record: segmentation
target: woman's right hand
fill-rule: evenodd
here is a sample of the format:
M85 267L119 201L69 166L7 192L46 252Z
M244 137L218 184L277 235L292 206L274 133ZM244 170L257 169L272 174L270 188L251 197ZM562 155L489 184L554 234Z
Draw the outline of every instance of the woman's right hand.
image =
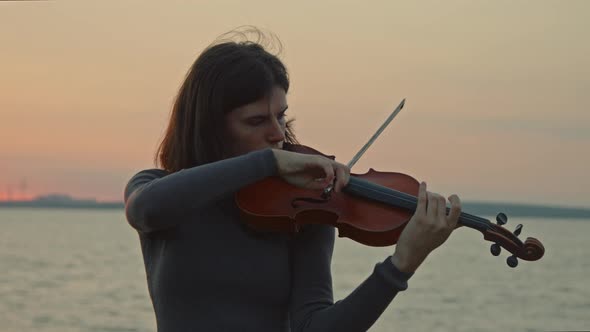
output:
M326 157L320 155L304 154L278 149L272 149L276 160L279 176L289 183L298 187L317 190L321 190L333 183L335 177L336 179L334 191L339 192L348 183L350 176L350 169L345 165Z
M394 265L402 272L414 272L425 259L429 253L438 247L447 240L453 230L457 227L458 219L461 213L461 201L457 195L452 195L448 198L451 204L451 206L448 216L446 213L446 202L443 196L436 193L426 192L426 182L421 182L419 189L418 201L416 211L403 230L397 242L395 252L391 258Z

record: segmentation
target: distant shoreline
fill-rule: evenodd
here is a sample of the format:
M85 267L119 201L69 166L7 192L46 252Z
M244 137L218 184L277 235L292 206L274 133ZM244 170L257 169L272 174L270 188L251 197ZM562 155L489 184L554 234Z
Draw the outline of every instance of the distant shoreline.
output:
M124 209L124 203L110 202L78 202L74 201L70 202L53 202L31 201L0 201L0 208L6 207L11 208L16 207L39 208L58 208L73 209L77 208L94 209Z
M494 216L501 212L505 213L509 217L565 218L590 219L590 209L586 208L581 208L549 206L526 204L502 203L474 202L463 202L463 212L479 216ZM45 208L68 209L125 209L124 203L112 202L80 201L73 200L69 201L38 201L4 201L0 202L0 208Z

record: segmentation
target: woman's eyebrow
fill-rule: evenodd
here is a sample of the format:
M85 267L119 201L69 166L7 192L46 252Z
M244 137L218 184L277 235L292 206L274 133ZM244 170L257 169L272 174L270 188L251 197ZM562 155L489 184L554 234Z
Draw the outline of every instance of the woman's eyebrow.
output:
M268 117L268 114L266 113L261 113L259 114L254 114L246 117L246 119L257 118L264 118ZM286 112L288 108L288 105L287 105L278 113L280 114Z

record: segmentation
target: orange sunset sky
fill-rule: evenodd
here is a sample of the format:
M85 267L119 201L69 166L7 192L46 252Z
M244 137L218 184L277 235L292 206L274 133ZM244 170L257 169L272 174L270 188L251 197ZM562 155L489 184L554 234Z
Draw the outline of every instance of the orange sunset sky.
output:
M347 163L404 97L407 105L352 170L362 174L371 167L377 170L403 172L428 183L429 189L447 195L455 192L465 201L477 200L590 207L590 1L234 1L56 1L0 1L0 200L59 193L105 201L122 201L124 184L140 169L152 168L153 153L162 136L177 89L199 52L219 35L241 25L254 25L277 34L284 46L281 56L290 71L289 116L296 118L295 131L301 141Z

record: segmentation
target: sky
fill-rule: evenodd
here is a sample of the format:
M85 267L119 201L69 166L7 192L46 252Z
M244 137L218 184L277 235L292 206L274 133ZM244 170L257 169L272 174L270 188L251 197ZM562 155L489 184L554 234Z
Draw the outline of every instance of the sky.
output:
M125 184L137 171L153 167L153 154L165 130L175 95L186 73L201 51L221 34L243 25L254 25L277 36L282 46L281 57L288 69L291 80L288 117L295 118L295 132L300 141L347 164L404 97L405 107L353 168L355 175L374 170L405 173L428 184L428 189L447 196L455 193L464 201L483 201L590 207L590 1L337 1L55 1L0 1L0 200L27 198L61 192L77 198L95 198L100 201L122 201Z

